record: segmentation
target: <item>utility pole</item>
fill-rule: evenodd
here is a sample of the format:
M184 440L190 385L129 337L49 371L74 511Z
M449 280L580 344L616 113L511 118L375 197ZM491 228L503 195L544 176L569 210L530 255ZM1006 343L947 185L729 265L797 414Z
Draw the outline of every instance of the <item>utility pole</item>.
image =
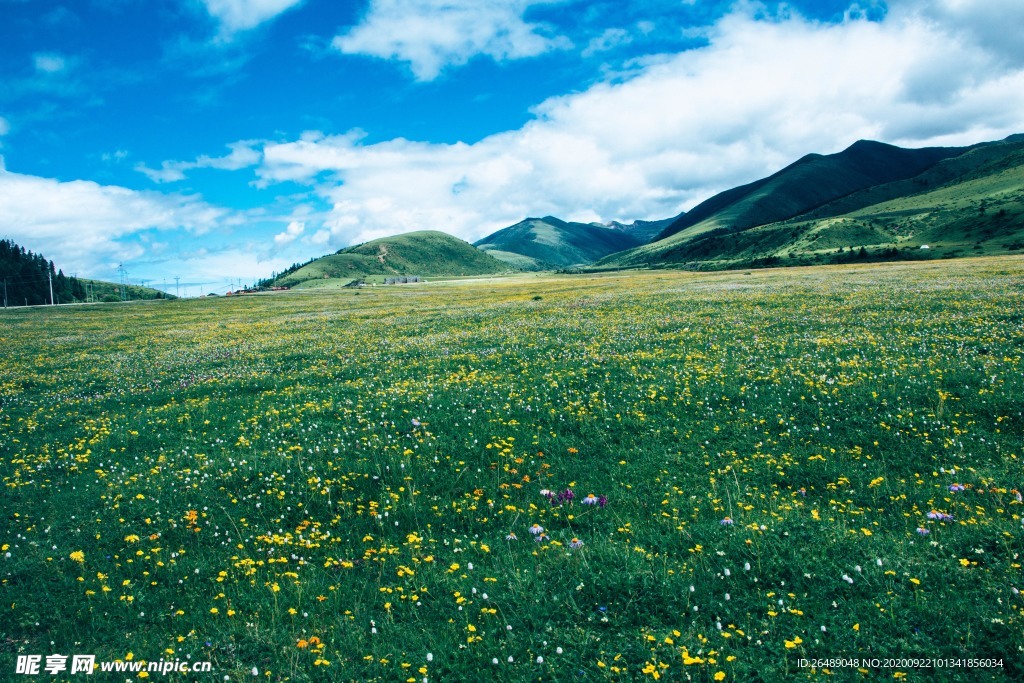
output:
M123 264L119 264L118 271L120 275L121 295L121 300L124 301L126 300L126 276L127 272L123 266Z
M52 284L52 273L48 272L49 290L50 291L51 305L54 305L54 300Z
M175 276L174 279L175 279L176 289L176 298L180 298L179 285L180 276Z

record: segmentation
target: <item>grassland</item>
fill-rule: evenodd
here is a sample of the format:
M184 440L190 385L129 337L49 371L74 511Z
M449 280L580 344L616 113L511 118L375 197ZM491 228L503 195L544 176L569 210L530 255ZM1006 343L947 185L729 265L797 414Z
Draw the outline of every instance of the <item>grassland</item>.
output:
M1019 680L1024 677L1022 523L1024 258L1002 257L925 263L708 273L663 271L581 276L546 275L397 287L4 312L0 318L0 481L0 676L13 679L15 655L88 652L100 659L213 661L214 673L173 680L374 681L893 680ZM813 670L797 666L800 658L966 657L1000 660L1002 668L922 670L904 666Z

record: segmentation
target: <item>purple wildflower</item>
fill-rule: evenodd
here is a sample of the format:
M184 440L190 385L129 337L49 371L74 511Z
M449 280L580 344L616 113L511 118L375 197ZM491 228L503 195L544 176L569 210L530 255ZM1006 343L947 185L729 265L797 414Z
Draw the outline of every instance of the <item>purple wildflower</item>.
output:
M917 527L916 532L920 535L928 535L930 532L927 528L921 527Z
M600 508L604 508L607 504L608 500L606 496L602 495L598 497L598 504Z
M949 486L949 490L952 492L956 492L965 490L965 486L961 485L957 483L955 483Z
M584 542L577 538L573 538L570 542L569 546L573 549L578 549L584 546Z
M596 505L598 502L598 498L593 494L589 494L580 502L584 505Z
M725 526L730 526L734 524L734 522L731 518L727 516L720 521L720 525Z

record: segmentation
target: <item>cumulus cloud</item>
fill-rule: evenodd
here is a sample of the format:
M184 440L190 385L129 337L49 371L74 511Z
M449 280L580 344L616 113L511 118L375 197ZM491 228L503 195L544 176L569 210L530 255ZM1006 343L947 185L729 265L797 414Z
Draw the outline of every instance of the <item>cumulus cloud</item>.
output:
M283 232L279 233L274 236L274 243L276 247L282 247L289 244L302 235L305 229L305 225L303 222L291 221Z
M988 26L978 2L942 0L957 13L893 12L882 22L850 18L839 24L817 23L791 13L766 18L756 5L744 5L706 30L707 46L676 54L655 56L580 93L548 99L534 110L534 119L518 130L498 133L473 144L436 144L399 139L367 145L359 132L325 138L312 133L297 141L267 144L259 173L264 183L289 180L313 183L333 207L323 224L335 246L409 230L435 228L472 240L527 216L550 213L579 221L667 217L719 191L769 174L809 152L835 152L864 137L909 146L966 144L1024 131L1024 67L1014 64L1003 47L974 40L972 26ZM431 58L430 45L425 56L415 55L423 77L435 73L445 61ZM374 8L398 6L391 2L374 4Z
M227 145L231 151L228 155L220 157L211 157L203 154L194 161L164 161L159 169L154 169L140 163L135 166L135 170L139 171L156 183L163 183L180 181L186 177L186 172L198 168L211 168L223 170L237 170L258 164L261 158L260 152L256 149L257 141L246 140Z
M4 117L0 116L0 137L7 135L10 131L10 125L8 121Z
M567 38L550 37L544 26L526 21L523 16L531 6L552 3L558 0L492 0L486 3L475 0L373 0L362 22L334 39L333 46L344 53L364 55L407 62L417 80L426 81L436 78L446 66L465 64L476 55L484 55L498 61L536 56L549 50L569 47Z
M46 244L45 255L67 271L94 272L99 263L136 258L142 254L141 246L121 240L143 230L185 230L199 235L233 220L228 211L210 205L194 197L140 192L117 186L104 186L91 181L63 181L9 172L0 165L0 233L29 248L34 244Z
M253 28L300 4L304 0L202 0L209 14L218 20L226 33L230 33Z

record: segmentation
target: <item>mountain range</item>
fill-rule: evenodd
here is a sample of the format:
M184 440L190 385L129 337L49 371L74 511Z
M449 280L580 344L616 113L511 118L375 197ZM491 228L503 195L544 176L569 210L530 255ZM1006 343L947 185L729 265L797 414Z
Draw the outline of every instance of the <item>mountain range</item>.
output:
M904 148L864 139L833 155L809 154L768 177L716 194L684 214L656 221L593 223L568 222L552 216L529 218L490 234L472 245L435 230L410 233L353 246L277 275L272 284L292 286L326 278L356 278L375 275L459 276L574 268L613 269L653 267L704 269L824 263L852 260L915 259L1015 252L1024 249L1024 135L965 147Z

